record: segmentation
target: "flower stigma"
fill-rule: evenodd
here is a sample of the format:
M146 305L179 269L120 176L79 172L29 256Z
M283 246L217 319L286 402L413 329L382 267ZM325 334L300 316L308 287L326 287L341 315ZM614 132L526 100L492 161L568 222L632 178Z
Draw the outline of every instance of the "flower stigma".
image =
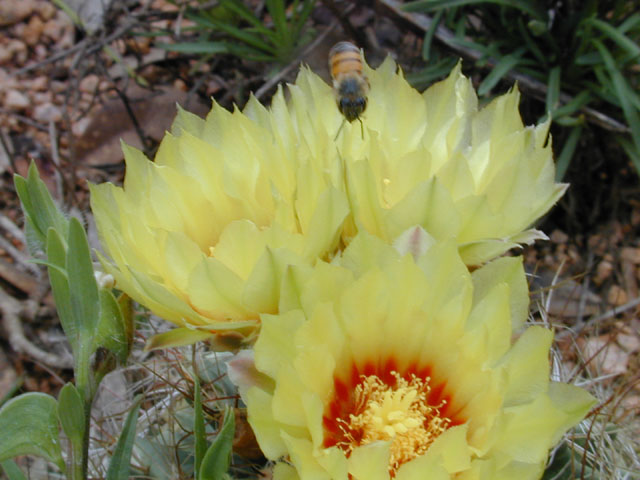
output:
M365 445L378 441L390 441L389 473L393 479L399 466L425 453L436 438L451 426L452 420L440 414L440 410L445 406L447 400L443 400L437 405L429 405L428 398L431 390L429 377L422 379L412 373L408 380L395 371L390 373L396 380L395 385L390 385L384 382L376 375L361 376L361 381L354 390L354 413L349 414L347 418L338 419L338 425L343 434L343 440L335 444L349 455L356 447Z

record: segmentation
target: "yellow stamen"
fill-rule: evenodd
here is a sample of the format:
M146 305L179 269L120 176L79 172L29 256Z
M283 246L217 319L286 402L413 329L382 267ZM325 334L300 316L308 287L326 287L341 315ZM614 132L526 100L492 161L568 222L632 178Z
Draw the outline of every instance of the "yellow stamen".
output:
M429 385L430 378L422 379L412 375L408 381L395 372L391 373L396 379L395 386L388 385L375 375L361 377L362 381L354 391L356 408L354 413L349 415L348 420L340 419L339 423L345 439L337 445L348 453L357 447L381 440L391 442L389 471L393 478L399 466L426 452L435 439L452 424L449 418L441 416L439 410L446 404L444 400L438 405L429 405L426 400L431 389Z

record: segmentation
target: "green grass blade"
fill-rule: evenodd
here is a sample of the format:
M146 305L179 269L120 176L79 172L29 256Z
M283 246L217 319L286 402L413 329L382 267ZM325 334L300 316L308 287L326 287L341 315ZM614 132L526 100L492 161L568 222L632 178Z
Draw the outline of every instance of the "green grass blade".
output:
M8 479L9 480L27 480L27 478L13 460L0 461L0 465L4 471Z
M233 12L253 26L258 31L262 34L269 37L273 37L273 32L266 27L264 25L261 19L257 18L252 11L241 2L226 0L221 0L220 4L229 11Z
M223 424L216 438L207 451L202 462L200 471L198 476L198 480L220 480L229 468L231 460L232 445L235 429L234 409L230 408L226 411Z
M199 42L184 42L172 44L160 43L156 44L157 47L170 51L191 54L205 54L228 53L228 49L226 44L223 42L197 41Z
M290 44L291 42L289 37L291 33L288 26L284 4L284 0L265 0L266 7L274 23L275 31L277 40L276 41L278 47L283 47Z
M640 151L640 116L638 110L628 98L634 93L622 74L617 68L614 59L606 48L601 42L594 40L594 44L600 53L605 63L606 68L611 78L615 93L623 110L624 116L628 123L631 130L631 135L637 151Z
M308 18L312 12L316 2L316 0L304 0L303 7L300 13L295 16L294 25L292 29L292 34L294 39L301 37L300 33L302 30Z
M481 96L486 95L508 72L517 66L520 61L520 57L524 51L523 46L514 53L506 55L500 59L493 69L481 83L478 89L478 94Z
M143 396L139 394L134 400L133 406L126 419L115 449L114 453L111 459L107 473L106 480L126 480L130 478L130 460L135 438L136 428L138 413Z
M620 136L616 138L619 144L620 144L627 154L631 160L639 176L640 174L640 151L633 142L630 141L626 138Z
M560 182L564 177L574 155L583 129L582 124L573 128L566 141L560 154L557 159L556 166L556 181Z
M187 14L186 17L201 25L202 26L223 32L229 35L237 40L254 47L262 51L274 54L274 48L268 44L267 44L258 36L251 34L246 31L226 23L202 18L191 14Z
M569 116L574 114L586 105L593 99L592 95L589 91L585 90L577 95L567 103L559 107L552 112L552 117L554 121L565 116Z
M634 58L640 55L640 46L617 29L605 22L597 19L589 19L588 22L603 33L620 47L626 51Z
M514 8L526 13L539 20L546 21L547 17L546 12L537 3L526 0L417 0L419 1L408 2L403 6L403 10L410 11L431 11L437 9L445 9L468 5L483 4L490 3Z
M437 30L443 16L443 10L438 10L433 18L431 25L429 29L426 33L423 41L422 54L422 58L425 60L430 60L430 55L431 47L434 36Z
M626 33L626 32L635 28L640 24L640 13L635 13L629 17L618 27L618 31L622 33Z
M546 107L547 112L553 111L557 106L560 94L561 74L561 66L556 66L551 69L547 82Z
M202 407L202 399L200 383L197 377L194 380L194 429L195 451L195 463L194 470L196 479L198 476L202 462L207 450L207 444L205 430L205 425Z
M529 51L531 52L541 65L548 65L548 56L542 53L536 41L530 36L528 27L524 25L524 21L522 17L518 17L518 29L527 46Z

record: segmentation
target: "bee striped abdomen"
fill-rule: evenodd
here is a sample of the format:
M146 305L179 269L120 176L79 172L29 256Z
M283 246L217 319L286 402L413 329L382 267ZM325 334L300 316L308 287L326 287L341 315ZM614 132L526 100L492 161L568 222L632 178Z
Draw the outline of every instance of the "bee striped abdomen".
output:
M356 46L348 42L338 42L331 50L329 54L329 66L337 99L337 105L339 110L349 122L359 118L366 108L369 85L367 80L363 73L363 64L360 51Z

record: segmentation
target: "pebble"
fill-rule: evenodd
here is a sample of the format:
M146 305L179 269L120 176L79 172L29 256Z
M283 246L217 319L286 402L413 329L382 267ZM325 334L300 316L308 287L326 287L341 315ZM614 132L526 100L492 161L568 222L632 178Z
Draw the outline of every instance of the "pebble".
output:
M624 374L627 370L629 354L623 350L613 342L610 339L607 335L597 337L593 337L587 340L583 348L585 358L591 360L588 365L589 369L596 374L608 374L615 375Z
M33 90L36 91L43 91L48 90L48 80L47 76L38 76L31 80L29 87Z
M16 90L9 90L6 94L4 102L5 107L11 109L23 110L30 106L31 103L28 97L24 94Z
M550 238L550 240L554 243L558 244L562 244L567 243L569 239L568 235L564 232L558 229L556 229L551 233Z
M621 248L621 257L625 260L637 265L640 264L640 248L626 247Z
M34 0L0 0L0 26L5 26L12 25L21 21L29 16L36 9L37 5Z
M39 105L34 108L33 115L34 119L42 123L47 124L51 122L56 122L62 119L62 114L59 108L51 103L44 103Z
M597 285L601 285L604 281L610 277L613 271L614 267L611 261L606 260L602 260L597 266L596 270L596 274L593 279L593 282Z
M640 350L640 337L636 334L621 334L623 333L617 335L616 339L618 344L623 348L629 353L634 353Z
M53 98L52 92L48 90L44 90L46 91L36 92L32 92L31 96L33 100L33 104L38 105L46 103L51 103Z
M617 306L622 306L628 302L628 295L624 289L617 285L612 285L608 291L607 300L610 305Z
M98 76L94 74L89 74L80 81L79 88L80 92L90 93L94 93L98 85L100 80Z
M39 16L33 15L29 22L23 30L22 34L22 38L27 45L31 46L35 46L39 41L44 29L45 23L41 20Z
M41 0L38 4L38 13L41 18L46 21L54 17L58 11L51 1L43 1Z
M24 42L16 39L10 39L6 45L0 45L0 64L11 62L16 57L16 63L21 64L26 60L27 56L27 47Z

